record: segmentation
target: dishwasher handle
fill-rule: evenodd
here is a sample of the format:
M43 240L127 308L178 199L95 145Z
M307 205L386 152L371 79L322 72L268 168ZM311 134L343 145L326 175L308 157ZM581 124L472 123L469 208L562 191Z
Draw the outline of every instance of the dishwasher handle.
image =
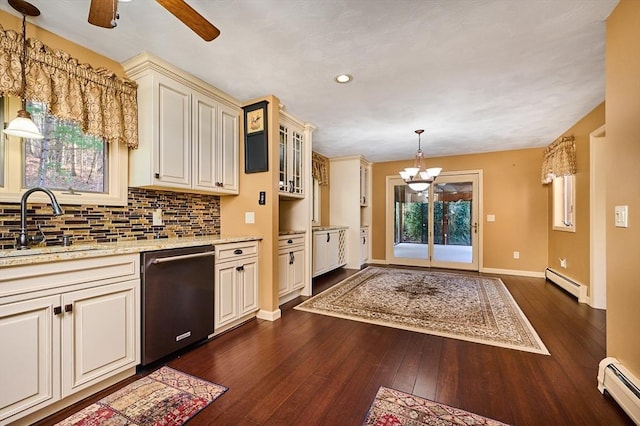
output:
M159 264L163 263L176 261L181 260L201 257L214 256L215 252L213 251L206 251L208 252L203 252L190 254L173 256L153 259L152 262L154 264Z

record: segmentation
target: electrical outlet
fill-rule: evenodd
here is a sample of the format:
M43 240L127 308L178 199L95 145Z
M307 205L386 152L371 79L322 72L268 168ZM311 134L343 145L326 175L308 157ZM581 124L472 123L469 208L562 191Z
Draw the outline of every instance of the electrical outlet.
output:
M628 206L626 205L623 205L619 206L615 206L615 227L624 227L624 228L628 227Z
M255 213L253 212L245 212L245 223L247 224L251 224L255 223Z
M519 259L520 255L519 251L514 251L513 254L513 258L515 259Z
M566 268L567 266L567 259L565 258L561 258L559 259L560 263L560 267L562 268Z

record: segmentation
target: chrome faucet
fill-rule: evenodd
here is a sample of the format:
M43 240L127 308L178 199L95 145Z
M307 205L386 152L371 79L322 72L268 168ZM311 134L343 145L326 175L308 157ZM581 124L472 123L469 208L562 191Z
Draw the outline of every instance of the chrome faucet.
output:
M39 187L35 187L28 190L23 194L21 199L20 222L20 234L16 241L16 248L20 250L23 249L28 249L30 245L37 244L45 240L44 232L40 231L40 235L34 236L32 237L28 236L26 221L27 211L27 199L33 192L43 192L48 195L51 201L54 216L62 215L64 212L60 206L53 193L48 189Z

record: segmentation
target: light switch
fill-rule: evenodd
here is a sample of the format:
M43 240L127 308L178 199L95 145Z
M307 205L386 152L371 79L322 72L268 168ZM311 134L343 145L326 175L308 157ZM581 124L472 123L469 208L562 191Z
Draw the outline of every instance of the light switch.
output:
M624 227L624 228L628 227L628 208L627 204L622 206L615 206L615 226L618 227Z
M162 226L163 224L163 215L162 210L161 208L157 208L153 210L152 215L152 226Z
M487 217L487 222L495 222L495 215L491 214L488 214Z
M245 212L245 223L247 224L251 224L255 223L255 213L253 212Z

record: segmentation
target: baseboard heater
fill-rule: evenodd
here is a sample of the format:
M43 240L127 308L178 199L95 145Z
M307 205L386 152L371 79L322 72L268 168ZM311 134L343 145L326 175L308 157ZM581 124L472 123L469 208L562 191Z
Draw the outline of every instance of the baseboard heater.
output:
M602 360L599 365L598 380L598 390L602 393L607 392L623 409L636 424L640 426L640 381L623 366L620 363L616 358L609 357Z
M574 296L577 297L579 302L583 303L587 303L587 286L579 283L569 278L562 275L553 269L547 268L545 271L545 276L546 278Z

